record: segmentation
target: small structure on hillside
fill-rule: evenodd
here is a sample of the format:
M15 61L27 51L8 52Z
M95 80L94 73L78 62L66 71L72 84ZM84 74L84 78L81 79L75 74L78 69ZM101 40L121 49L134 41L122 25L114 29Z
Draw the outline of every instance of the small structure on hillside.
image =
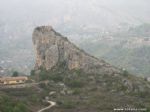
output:
M1 77L0 80L0 84L5 85L19 84L25 83L28 79L28 77L24 76L21 76L17 77Z

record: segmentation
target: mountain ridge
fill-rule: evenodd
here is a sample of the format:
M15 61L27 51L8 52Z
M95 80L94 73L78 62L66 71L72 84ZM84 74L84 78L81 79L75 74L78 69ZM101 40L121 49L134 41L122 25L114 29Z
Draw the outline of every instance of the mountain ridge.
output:
M58 33L50 26L42 26L35 28L35 29L33 33L33 41L34 47L36 54L36 61L35 68L38 69L41 67L46 68L44 69L49 70L55 66L59 63L64 63L64 66L68 66L66 67L70 70L77 69L81 69L85 72L90 73L109 74L113 74L116 73L120 74L121 73L121 69L119 69L107 63L103 60L96 58L92 56L80 49L75 45L72 43L65 37Z

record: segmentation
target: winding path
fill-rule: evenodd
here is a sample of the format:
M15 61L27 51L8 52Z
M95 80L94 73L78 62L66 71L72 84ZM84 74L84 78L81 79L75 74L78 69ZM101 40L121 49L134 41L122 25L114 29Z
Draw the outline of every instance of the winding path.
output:
M49 106L42 109L37 112L44 112L46 110L51 108L56 105L56 102L51 101L47 101L50 105Z

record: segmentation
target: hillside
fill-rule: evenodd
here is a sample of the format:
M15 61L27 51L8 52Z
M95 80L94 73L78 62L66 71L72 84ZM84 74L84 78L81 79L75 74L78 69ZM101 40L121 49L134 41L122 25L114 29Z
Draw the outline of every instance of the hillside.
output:
M7 110L8 108L13 110L15 107L24 112L36 112L41 109L47 106L47 103L45 103L44 98L57 103L57 106L53 107L48 111L61 112L77 112L75 111L82 112L112 112L114 108L132 108L145 109L149 112L150 106L149 108L150 103L149 98L149 88L147 88L148 82L146 82L142 79L138 78L135 78L135 76L128 75L126 74L118 76L110 76L106 74L105 75L95 74L87 74L81 71L68 71L63 68L61 70L59 65L60 68L54 69L48 72L42 69L39 75L39 80L49 80L49 82L41 84L35 87L19 89L9 89L1 90L0 103L1 101L1 109L3 109L3 112L8 112ZM33 74L32 74L32 77L38 76ZM6 94L3 97L2 94ZM14 110L13 112L19 112Z
M115 67L107 63L103 60L98 59L88 54L82 50L77 47L66 38L57 32L50 26L43 26L35 28L33 35L33 41L34 47L36 54L36 59L35 68L32 73L32 77L38 81L47 80L52 80L55 82L50 82L54 84L58 83L58 87L53 88L49 85L43 85L43 88L53 91L56 97L48 97L52 100L58 103L58 107L54 108L54 111L62 111L66 112L75 111L80 111L84 112L89 111L96 112L100 111L104 112L111 111L115 108L121 108L123 105L123 108L144 108L148 111L150 102L146 99L149 97L149 90L150 86L148 82L141 78L133 76L126 71ZM58 90L55 88L59 88ZM143 99L141 102L141 98Z
M10 88L0 87L0 111L5 112L36 112L41 109L48 105L46 102L46 100L56 102L57 105L46 111L63 112L111 112L115 109L125 108L132 109L142 109L146 112L150 112L150 102L149 98L150 92L150 83L145 80L145 79L131 75L126 71L115 67L107 63L103 60L100 60L90 55L77 47L72 43L68 39L57 32L50 26L43 26L35 28L33 35L33 41L35 52L36 59L35 64L35 69L31 71L30 79L36 81L36 84L28 82L30 86L26 86L21 88ZM72 53L74 57L70 57ZM77 57L80 56L80 58ZM90 67L93 66L93 68Z
M94 38L89 38L82 41L81 40L79 46L85 50L89 53L90 53L97 57L102 58L113 64L114 64L119 67L124 68L128 70L133 73L137 74L141 76L145 76L149 77L149 72L150 74L149 68L149 64L150 54L149 50L150 46L150 32L149 34L150 25L149 24L145 24L138 26L129 28L129 29L106 35L98 36Z

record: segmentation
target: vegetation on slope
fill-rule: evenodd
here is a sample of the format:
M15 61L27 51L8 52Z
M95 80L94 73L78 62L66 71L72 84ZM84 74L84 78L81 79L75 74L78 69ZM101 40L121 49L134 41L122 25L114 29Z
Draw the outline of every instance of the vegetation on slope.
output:
M51 108L51 111L58 112L96 112L111 112L115 108L146 108L148 112L150 108L150 102L149 98L150 96L150 92L148 87L149 83L140 78L130 75L126 70L121 74L114 74L110 75L104 74L86 74L81 70L74 70L70 71L65 67L63 63L49 71L47 71L43 68L37 72L33 70L30 78L34 79L38 82L43 82L36 86L26 88L14 89L6 89L2 90L3 92L0 97L1 108L2 112L16 112L21 111L18 109L24 109L20 112L35 112L47 105L44 99L50 100L56 102L58 106ZM11 111L8 111L8 107L9 109Z
M28 109L26 104L25 104L21 101L16 100L11 98L10 96L2 95L0 97L0 112L30 112Z
M123 74L114 74L110 75L104 74L86 74L81 70L77 70L69 71L66 69L62 67L56 68L58 67L54 68L50 71L46 71L43 69L39 72L39 76L38 80L47 80L51 81L49 83L40 85L40 87L44 88L45 91L47 91L47 96L48 96L50 100L57 102L58 106L52 109L53 111L57 112L61 111L62 112L77 112L75 111L82 112L109 112L113 111L114 108L122 108L120 107L127 108L144 108L149 109L150 102L149 98L150 92L148 88L148 82L145 82L144 79L139 78L131 75L126 71L125 70ZM33 75L32 77L37 77L37 75ZM51 92L55 93L51 95L50 94Z

